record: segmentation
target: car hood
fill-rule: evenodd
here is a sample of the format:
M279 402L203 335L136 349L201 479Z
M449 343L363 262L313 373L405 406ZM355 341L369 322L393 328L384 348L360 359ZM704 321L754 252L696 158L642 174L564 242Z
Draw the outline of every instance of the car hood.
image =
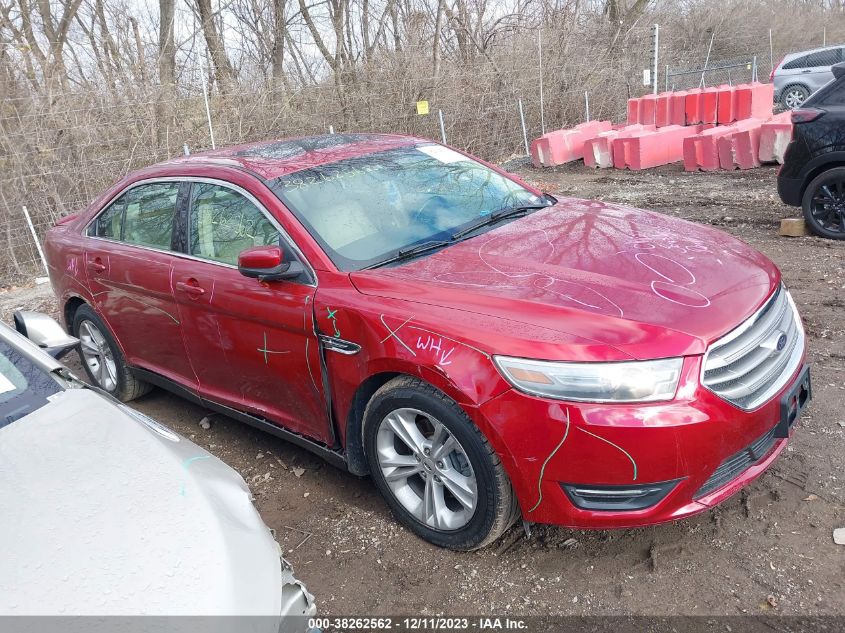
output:
M781 274L769 259L739 240L712 228L651 212L603 202L561 198L557 204L426 257L399 266L352 273L351 279L361 293L403 299L497 317L512 323L515 337L521 323L564 334L578 340L613 346L622 357L641 358L703 353L707 345L751 315L776 288ZM491 353L509 353L508 349L497 349L503 338L486 346Z
M282 571L277 544L251 503L248 487L236 472L201 448L148 419L143 421L90 389L72 389L57 394L48 405L0 429L0 505L4 510L0 525L0 614L101 615L145 614L162 615L279 615L281 609Z

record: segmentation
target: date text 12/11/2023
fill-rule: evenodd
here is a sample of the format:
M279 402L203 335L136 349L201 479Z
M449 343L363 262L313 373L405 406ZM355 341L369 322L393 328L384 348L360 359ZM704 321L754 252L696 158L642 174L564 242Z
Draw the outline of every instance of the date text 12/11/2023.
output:
M438 616L422 617L345 617L309 618L308 625L309 630L333 631L335 633L342 633L354 631L368 631L372 632L391 631L407 632L416 631L464 631L468 630L485 631L507 630L524 631L530 629L527 620L523 618L481 616L469 617L446 617Z

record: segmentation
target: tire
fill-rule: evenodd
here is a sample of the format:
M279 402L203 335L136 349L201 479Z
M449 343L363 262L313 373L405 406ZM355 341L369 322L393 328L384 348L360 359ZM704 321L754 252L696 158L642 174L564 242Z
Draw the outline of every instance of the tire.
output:
M519 506L502 463L486 438L456 403L434 387L416 378L400 376L383 385L372 397L364 412L363 441L372 477L395 517L418 536L438 546L461 551L468 551L484 547L502 535L519 517ZM425 498L431 499L427 508Z
M781 105L787 109L791 110L800 107L809 96L810 92L808 88L800 84L794 84L786 87L782 90L780 98Z
M821 173L809 183L804 192L802 200L802 206L805 219L810 230L815 234L822 237L839 240L845 239L845 167L835 167Z
M75 311L72 327L74 335L80 339L79 353L80 359L90 381L122 402L128 402L149 392L153 386L136 378L126 363L121 351L109 329L89 305L82 305Z

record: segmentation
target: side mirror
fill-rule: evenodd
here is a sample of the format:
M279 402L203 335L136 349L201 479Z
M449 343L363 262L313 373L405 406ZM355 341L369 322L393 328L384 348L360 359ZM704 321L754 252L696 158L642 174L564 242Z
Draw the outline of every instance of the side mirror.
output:
M18 310L14 314L15 329L54 358L59 359L65 355L79 344L79 340L67 334L58 322L50 316L39 312Z
M256 278L260 281L273 281L294 279L300 276L304 270L300 262L285 262L282 249L277 246L261 246L248 249L240 253L238 259L238 269L241 274L247 277Z

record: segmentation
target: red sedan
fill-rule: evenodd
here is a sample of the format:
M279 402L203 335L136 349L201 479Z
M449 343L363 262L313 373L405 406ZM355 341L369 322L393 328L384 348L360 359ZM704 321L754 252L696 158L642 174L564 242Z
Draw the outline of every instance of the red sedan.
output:
M439 144L415 138L377 135L332 135L253 144L179 158L130 174L80 213L63 219L46 238L51 277L69 331L81 339L81 356L91 379L123 401L135 398L156 385L315 451L355 475L370 474L399 521L433 544L467 550L487 545L518 519L590 529L640 526L687 517L722 501L763 472L784 449L796 418L811 397L802 322L773 262L739 240L713 229L629 207L593 201L554 198L490 165Z

